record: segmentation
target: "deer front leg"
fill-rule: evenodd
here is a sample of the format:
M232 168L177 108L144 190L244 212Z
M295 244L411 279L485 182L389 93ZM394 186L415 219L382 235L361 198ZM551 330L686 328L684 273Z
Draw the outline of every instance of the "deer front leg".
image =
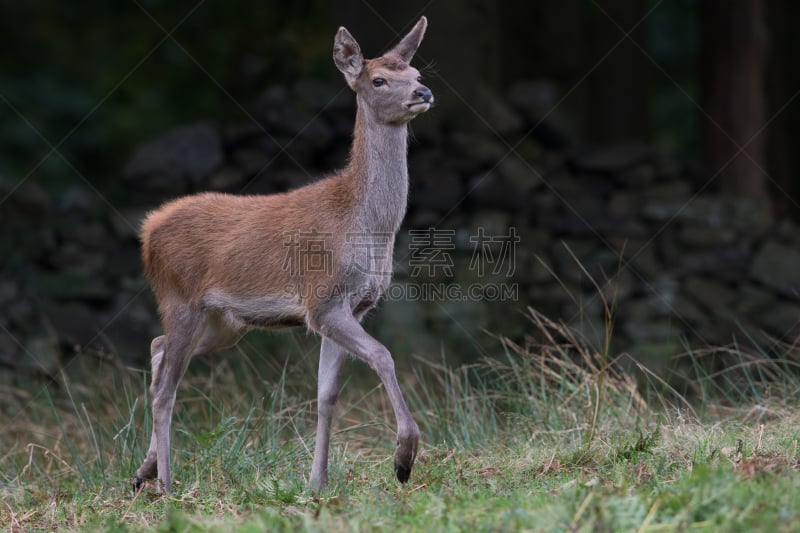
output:
M312 490L317 491L324 489L328 481L328 458L331 427L341 384L341 370L346 357L346 351L328 338L323 337L321 345L318 378L318 421L314 457L309 485Z
M366 332L352 314L349 305L340 302L329 304L316 310L310 318L311 327L323 336L333 341L341 347L366 362L378 375L386 390L396 418L397 428L397 446L395 456L395 470L398 481L405 483L408 479L416 456L420 431L409 410L398 385L394 367L394 362L389 351Z

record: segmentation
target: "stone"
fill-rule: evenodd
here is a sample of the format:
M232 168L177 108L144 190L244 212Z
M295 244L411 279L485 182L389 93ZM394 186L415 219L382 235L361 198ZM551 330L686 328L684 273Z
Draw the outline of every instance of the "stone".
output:
M80 274L74 274L62 272L48 273L40 272L31 281L36 294L62 301L75 300L101 303L110 301L113 296L113 291L105 279L96 276L90 277Z
M101 210L103 206L99 203L96 197L87 188L80 186L72 186L65 190L62 194L58 204L59 211L64 212L76 211L80 212L97 211Z
M737 314L745 316L752 317L761 313L763 309L770 307L778 298L774 292L750 282L739 282L736 308Z
M540 255L526 248L521 248L518 252L516 257L518 266L514 274L515 279L518 279L524 283L546 283L553 280L552 274L542 261L544 260Z
M680 271L685 274L709 272L719 279L731 280L740 279L744 276L745 266L750 256L749 248L745 243L737 244L723 248L713 249L706 251L689 253L685 250L679 254L678 263Z
M396 351L407 353L416 352L423 352L436 347L436 343L432 337L423 334L426 329L424 307L418 302L406 297L410 292L407 284L395 283L390 291L387 291L387 297L380 305L379 313L375 313L373 320L375 335ZM419 334L408 335L411 331Z
M659 182L643 191L645 201L657 200L672 201L681 201L685 202L693 195L693 189L688 181L682 179L666 182Z
M288 87L281 85L272 85L265 89L258 98L255 107L255 113L258 118L261 118L272 109L280 109L290 103L290 97Z
M663 379L668 379L670 367L674 364L675 356L685 352L678 335L675 333L665 337L661 336L659 340L652 340L652 338L648 338L641 340L635 342L627 348L627 352L631 354L632 359L643 365L656 376ZM654 378L647 374L643 377L647 382Z
M564 148L574 143L575 139L572 132L576 131L575 124L571 124L558 105L562 97L562 92L555 81L546 79L518 81L512 84L508 92L508 101L524 115L531 128L530 135L538 140L545 146L555 148Z
M55 268L61 273L82 278L96 277L102 275L107 258L107 251L92 251L84 249L73 242L67 242L51 254L48 259L49 264Z
M622 268L626 269L630 268L637 274L647 279L651 279L657 276L661 270L660 263L656 255L656 251L653 243L649 243L638 239L613 238L609 240L613 247L623 256Z
M41 309L53 331L62 343L70 345L73 349L83 347L98 337L97 311L85 303L73 302L64 303L48 303Z
M495 209L486 209L472 215L469 226L468 226L473 235L477 236L477 232L481 230L487 238L499 238L509 236L511 224L511 215L507 212Z
M520 116L507 104L505 100L482 83L475 84L475 92L473 103L477 108L478 113L491 127L495 131L501 135L506 136L514 132L521 130L523 126L523 122Z
M637 318L658 317L666 317L673 313L675 300L677 295L679 284L677 280L668 276L663 275L652 281L639 279L644 294L630 304L630 309L626 303L621 311Z
M533 194L529 202L529 210L531 211L533 220L537 220L537 214L544 212L552 212L558 209L561 204L561 200L554 194L540 190Z
M50 376L54 376L59 369L61 356L54 339L42 336L32 336L25 340L22 360L20 365L28 369L32 369Z
M465 293L463 298L459 300L449 300L430 302L433 304L430 315L432 320L439 323L439 326L446 326L454 332L462 336L464 335L465 328L469 328L468 332L478 332L487 326L490 318L486 304L482 300L468 297Z
M265 136L261 136L251 140L248 144L238 147L231 155L230 164L241 171L247 178L257 174L262 174L269 168L275 164L279 156L279 146L273 141ZM231 167L227 166L222 169Z
M39 327L36 323L36 310L31 302L27 300L17 300L9 305L4 311L14 329L24 333L28 333Z
M293 170L275 170L269 169L269 170L250 177L240 188L239 193L254 194L270 194L276 192L282 192L291 188L296 184L302 182L307 178L303 175L299 175Z
M746 233L761 229L769 223L770 215L767 205L753 197L712 194L703 194L694 197L683 203L675 214L675 219L685 223L708 228Z
M617 268L597 282L609 306L617 307L617 303L628 301L639 287L639 280L634 276L630 270Z
M319 160L320 169L324 172L331 172L332 169L340 169L345 167L349 158L350 152L350 146L343 143L336 143L327 149L321 156ZM411 177L412 182L416 178L417 174L412 172Z
M110 240L110 236L105 226L99 222L87 220L82 220L69 223L62 223L57 230L63 242L76 244L84 248L94 250L103 248Z
M644 194L642 214L646 220L661 222L665 222L676 217L689 201L692 195L692 191L688 182L681 180L656 185L647 189Z
M702 324L708 322L711 315L702 310L684 291L676 295L672 307L672 314L681 320L693 324Z
M548 248L551 243L551 234L547 229L540 227L531 225L526 221L516 218L512 218L511 225L520 239L518 247L520 251L524 249L532 252L539 253Z
M4 307L18 298L19 290L17 285L15 282L8 280L2 280L0 283L0 309L4 308Z
M416 210L407 217L407 225L412 228L417 229L424 229L434 227L442 220L442 214L437 210L423 208Z
M321 173L316 167L316 162L321 150L324 151L324 147L319 145L314 139L304 136L288 138L279 136L276 140L283 150L275 161L275 168L284 168L297 170L307 175L312 179L316 179Z
M583 187L578 179L568 172L562 171L545 177L544 180L550 190L556 191L559 203L563 203L567 199L573 198L583 193Z
M474 175L468 181L465 194L467 195L468 205L480 206L482 208L496 208L514 210L524 210L527 206L527 198L521 194L517 194L513 187L495 172L489 172L487 173Z
M355 94L345 84L335 85L321 80L305 78L300 80L295 83L293 89L295 98L303 103L310 110L315 113L320 113L334 111L355 111Z
M615 180L625 186L631 188L643 188L648 186L655 180L656 172L653 164L640 164L614 174Z
M243 172L231 166L224 166L213 173L209 181L209 187L214 190L221 191L233 190L238 186L243 185L245 180Z
M684 173L684 163L681 162L672 158L665 157L657 160L657 161L654 167L655 176L658 181L674 181L680 179Z
M685 281L683 289L695 302L707 310L708 312L718 314L720 309L726 308L734 303L737 298L737 292L731 287L726 284L710 278L697 276L691 276Z
M590 269L595 270L594 265L588 262L589 256L597 250L597 245L596 241L589 239L581 239L573 238L568 241L562 240L555 244L551 254L556 268L555 273L563 280L568 282L577 284L585 282L585 275L582 269Z
M606 285L608 281L613 279L620 270L621 266L621 258L617 252L604 246L600 246L594 251L585 256L582 261L585 269L591 277L591 280L584 274L582 282L586 288L595 289L595 284L599 285L601 288Z
M549 79L533 80L519 81L512 84L508 91L508 101L514 106L523 112L526 116L532 120L538 120L550 113L556 108L561 96L561 92L556 82Z
M412 189L416 183L434 179L439 172L443 170L450 172L455 172L446 167L446 163L441 152L430 148L420 148L422 149L412 150L409 155L408 166Z
M618 217L609 217L594 222L597 230L602 232L606 239L617 251L622 247L616 243L637 239L636 240L649 238L652 234L649 228L638 219L634 218Z
M612 193L607 208L609 214L615 217L633 217L637 215L640 210L642 205L641 200L641 196L633 192L623 190Z
M775 301L766 306L757 313L751 316L751 319L771 335L782 341L787 342L794 343L800 334L800 304L787 302Z
M461 163L457 168L467 171L474 172L476 167L480 167L482 165L493 166L504 157L505 157L509 150L506 146L495 138L466 131L457 130L450 133L450 140L456 153L452 155Z
M776 291L783 295L796 300L800 299L800 251L779 243L774 240L767 240L756 253L749 268L749 274L751 278Z
M726 228L712 228L695 225L684 225L680 230L678 236L678 242L688 247L695 248L705 249L729 245L733 243L737 240L737 235L733 230Z
M546 154L543 150L540 144L530 137L524 137L511 143L514 148L514 153L516 156L532 165L536 164L542 166L540 173L543 173L552 166L544 160Z
M301 138L313 140L316 147L325 147L334 139L334 130L315 109L318 103L299 101L297 98L289 98L284 88L271 88L264 93L256 105L255 116L265 127L271 136L275 137L280 134L287 134L290 140L286 143L280 143L285 149L289 143Z
M651 321L632 316L618 319L622 330L628 338L634 341L647 341L676 339L681 337L683 333L683 329L679 323L671 322L667 320L659 320Z
M115 280L127 276L141 276L143 269L140 257L140 251L138 246L129 245L120 247L109 254L107 258L103 273L110 279Z
M796 249L800 249L800 225L789 217L776 224L775 235L781 242L790 246Z
M176 129L140 147L126 164L123 170L123 178L133 183L144 181L144 185L160 182L174 183L175 187L186 181L195 184L200 184L210 176L223 161L222 143L218 131L211 123L199 122Z
M0 332L0 366L11 367L15 367L19 362L18 357L18 353L20 349L20 341L9 332L7 328L4 327Z
M587 346L596 353L601 353L604 349L607 334L606 325L602 312L595 314L591 314L586 310L580 311L580 316L569 322L568 326L572 331L581 344Z
M652 160L654 153L652 148L645 143L637 141L622 143L610 147L577 154L572 157L571 163L578 171L601 173L616 173Z
M29 218L38 218L49 213L51 206L50 198L44 187L37 182L34 178L30 177L22 181L13 182L4 178L0 180L0 199L5 199L3 209L0 214L4 216L0 220L6 223L16 222L16 217ZM13 220L5 221L9 209L13 216Z
M265 137L264 128L258 124L248 120L244 122L240 122L222 125L220 128L220 133L224 146L230 151L234 150L241 145L246 144L252 140L258 138Z
M526 194L533 190L541 182L542 176L542 171L529 163L523 160L517 155L512 153L502 160L498 166L497 170L499 174L504 180L512 185L515 191L522 194Z
M154 207L136 206L138 207L126 207L118 209L109 215L111 227L118 240L124 242L138 241L141 226L148 212L154 209Z
M464 199L464 191L461 179L455 172L443 171L436 174L429 174L422 178L411 181L409 201L411 206L418 208L448 211L457 206L460 201Z

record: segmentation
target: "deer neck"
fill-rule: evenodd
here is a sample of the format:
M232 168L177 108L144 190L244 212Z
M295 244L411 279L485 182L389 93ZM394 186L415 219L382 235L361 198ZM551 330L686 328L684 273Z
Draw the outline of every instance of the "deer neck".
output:
M380 123L369 116L369 111L359 104L357 111L353 142L348 172L353 184L354 197L357 201L356 224L365 231L395 234L398 230L406 210L408 189L407 146L408 129L406 124L397 125Z

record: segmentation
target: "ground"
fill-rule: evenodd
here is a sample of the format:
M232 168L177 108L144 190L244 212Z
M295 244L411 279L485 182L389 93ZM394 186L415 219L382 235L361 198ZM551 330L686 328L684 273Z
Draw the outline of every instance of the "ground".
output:
M130 482L147 446L150 422L147 389L149 374L106 363L78 363L59 381L34 390L6 389L0 463L0 521L8 530L239 531L289 530L328 531L396 530L420 531L796 531L800 523L800 479L798 475L799 379L785 362L741 353L742 364L721 374L707 375L700 358L693 358L692 394L679 394L656 375L627 373L603 355L569 339L544 341L524 349L501 339L506 354L466 368L419 362L400 380L423 433L420 455L408 484L397 484L392 469L394 426L384 392L372 375L350 362L358 377L346 383L332 447L329 488L317 496L306 489L315 439L313 356L268 363L240 348L236 357L214 358L194 364L179 392L173 447L175 490L169 497L158 496L151 485L134 498ZM545 330L559 325L538 322Z

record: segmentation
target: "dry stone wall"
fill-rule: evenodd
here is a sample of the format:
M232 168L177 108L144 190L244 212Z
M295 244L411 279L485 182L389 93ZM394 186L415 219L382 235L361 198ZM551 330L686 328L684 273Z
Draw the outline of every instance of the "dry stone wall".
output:
M598 149L576 149L561 118L543 109L549 87L533 83L514 86L507 100L497 99L489 126L479 121L473 129L451 126L464 121L424 117L415 122L409 162L412 183L407 221L397 240L396 290L369 322L370 329L397 350L439 359L442 352L458 361L498 347L487 331L522 339L530 329L523 312L529 305L582 331L589 342L599 342L603 331L603 311L597 288L615 305L614 347L646 360L665 358L689 346L721 345L736 338L743 342L793 341L800 332L800 232L795 221L770 222L766 209L749 198L722 195L712 173L660 155L644 143L634 142ZM307 80L292 87L271 87L256 105L252 120L231 124L200 122L177 128L135 150L119 176L118 194L109 201L80 186L53 197L31 178L18 187L16 179L0 179L0 197L9 197L0 207L3 256L0 271L0 364L4 382L19 379L20 371L51 376L76 353L98 355L113 353L138 364L146 360L149 339L160 332L154 302L141 274L136 230L144 214L164 200L196 191L217 190L249 194L278 192L296 187L346 163L355 104L349 91Z

